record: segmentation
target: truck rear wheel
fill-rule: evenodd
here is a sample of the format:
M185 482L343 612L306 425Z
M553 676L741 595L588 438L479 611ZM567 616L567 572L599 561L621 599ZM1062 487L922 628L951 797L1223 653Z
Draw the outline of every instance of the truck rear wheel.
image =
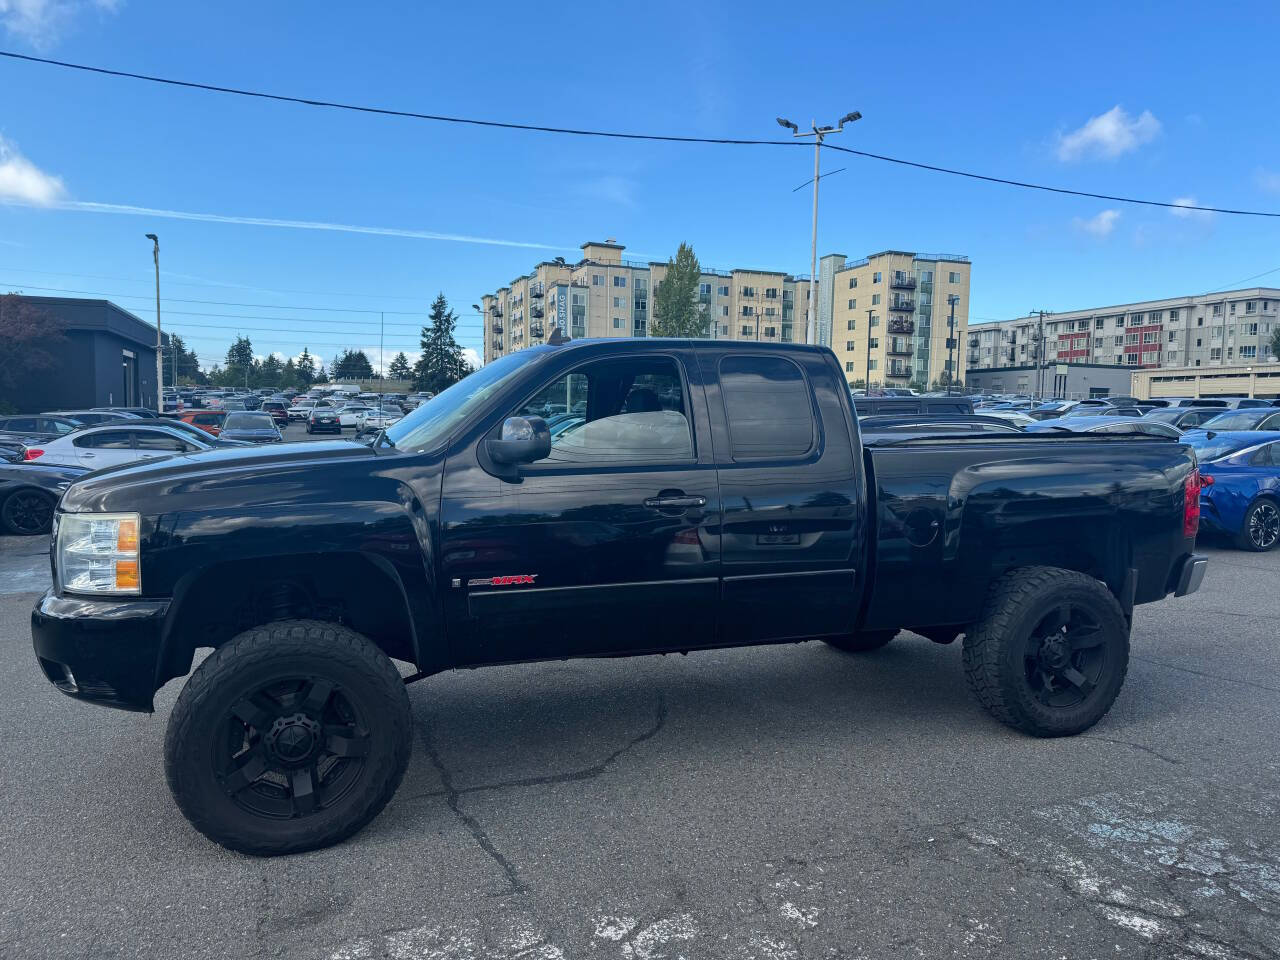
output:
M411 748L411 711L403 681L389 658L366 638L338 624L297 620L272 623L247 631L217 649L195 671L181 693L170 718L165 741L166 776L176 802L191 824L207 837L230 849L257 855L288 854L327 846L353 835L377 815L393 795L406 769Z
M867 652L885 647L897 634L898 630L880 630L855 633L837 637L825 638L824 642L840 650L847 652Z
M1045 737L1073 735L1090 728L1107 713L1118 694L1128 669L1129 627L1116 598L1097 579L1075 571L1046 567L1018 569L1000 578L992 586L982 620L966 632L963 648L963 661L967 682L982 705L1001 722L1030 734Z

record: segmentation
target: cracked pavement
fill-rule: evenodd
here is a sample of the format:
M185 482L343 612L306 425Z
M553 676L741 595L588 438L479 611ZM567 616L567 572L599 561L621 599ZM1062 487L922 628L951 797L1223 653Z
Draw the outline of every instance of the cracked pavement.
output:
M163 689L153 718L75 704L46 684L31 657L27 617L46 564L43 542L0 537L0 770L0 881L0 957L282 957L303 960L555 958L1072 957L1280 958L1280 640L1280 553L1253 555L1216 549L1201 593L1138 609L1128 681L1112 714L1082 737L1040 742L990 721L965 689L957 648L906 635L870 655L849 656L815 643L662 657L539 664L444 674L410 686L416 736L409 774L389 808L356 838L336 848L288 858L256 860L216 848L185 825L167 793L160 764L164 726L181 681Z

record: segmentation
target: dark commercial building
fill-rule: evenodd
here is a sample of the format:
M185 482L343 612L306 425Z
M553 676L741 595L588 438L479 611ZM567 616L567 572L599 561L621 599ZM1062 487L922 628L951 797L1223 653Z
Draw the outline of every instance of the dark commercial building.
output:
M55 318L62 326L66 338L58 352L60 365L33 378L11 402L23 413L65 409L82 409L98 406L142 406L154 408L157 400L155 369L156 327L107 300L22 296L25 302Z
M1133 366L1074 363L1049 363L1045 365L1039 379L1043 396L1061 399L1082 399L1115 395L1131 395ZM967 390L987 393L1020 393L1032 396L1041 395L1037 389L1037 372L1034 366L1015 366L1017 367L969 368L963 376Z

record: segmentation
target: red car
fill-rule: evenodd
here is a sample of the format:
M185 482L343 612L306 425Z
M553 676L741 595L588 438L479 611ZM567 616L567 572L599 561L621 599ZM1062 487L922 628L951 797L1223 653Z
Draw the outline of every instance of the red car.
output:
M227 413L223 411L209 410L190 410L182 413L179 419L208 433L215 437L220 435Z
M272 417L274 422L281 425L287 426L289 422L288 413L288 405L282 401L276 400L264 400L261 406L262 412L268 412Z

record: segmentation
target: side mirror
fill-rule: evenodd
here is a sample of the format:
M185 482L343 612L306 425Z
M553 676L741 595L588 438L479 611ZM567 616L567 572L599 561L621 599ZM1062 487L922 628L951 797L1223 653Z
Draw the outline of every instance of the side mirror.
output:
M549 456L551 451L551 436L546 422L543 418L535 416L508 417L502 425L499 437L491 437L486 442L486 451L490 459L497 465L513 468L521 463L531 463ZM506 472L514 474L514 469Z

